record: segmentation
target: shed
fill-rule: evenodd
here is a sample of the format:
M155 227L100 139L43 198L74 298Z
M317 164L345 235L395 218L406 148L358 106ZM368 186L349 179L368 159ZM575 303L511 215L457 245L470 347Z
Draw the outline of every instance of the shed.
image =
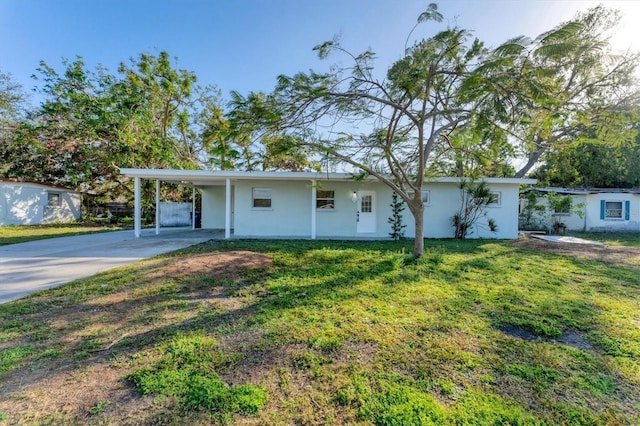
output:
M34 182L11 179L0 179L0 226L13 225L32 225L71 222L81 218L81 193L67 188Z

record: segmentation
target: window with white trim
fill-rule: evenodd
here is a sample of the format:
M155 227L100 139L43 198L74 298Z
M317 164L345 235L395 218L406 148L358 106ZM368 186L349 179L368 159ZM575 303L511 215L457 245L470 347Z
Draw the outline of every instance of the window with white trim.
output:
M492 197L493 195L494 200L493 202L488 204L488 207L500 207L501 205L501 192L493 191L495 192L491 192Z
M48 192L47 195L47 208L59 208L61 205L61 194L57 192Z
M424 205L428 205L430 202L430 191L428 190L422 190L421 193L421 198ZM412 191L408 191L407 194L410 197L408 198L413 198L414 194L414 192Z
M324 210L331 210L335 208L335 192L332 190L316 190L316 208Z
M272 208L272 188L252 188L252 208Z
M604 218L607 219L623 219L624 205L622 201L605 201Z

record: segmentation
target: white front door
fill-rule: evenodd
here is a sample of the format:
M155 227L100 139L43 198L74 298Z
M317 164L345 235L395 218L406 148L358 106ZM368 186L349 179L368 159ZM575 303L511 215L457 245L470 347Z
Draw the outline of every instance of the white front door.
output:
M358 194L357 227L357 233L372 233L376 232L376 223L375 200L375 191L360 191Z

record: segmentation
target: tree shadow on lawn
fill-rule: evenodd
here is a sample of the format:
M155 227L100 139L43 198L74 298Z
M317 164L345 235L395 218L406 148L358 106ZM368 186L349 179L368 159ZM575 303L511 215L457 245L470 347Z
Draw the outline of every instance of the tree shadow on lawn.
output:
M138 355L151 356L156 345L182 333L197 332L213 333L222 337L238 333L246 336L255 325L278 316L278 311L317 304L330 293L340 293L340 298L353 297L358 294L346 294L343 290L393 269L395 264L385 259L371 261L366 265L355 263L345 269L339 259L332 275L313 277L313 284L298 287L285 283L266 290L262 285L267 278L278 274L277 268L271 266L254 269L235 268L228 263L218 265L207 273L182 268L180 255L161 257L101 274L0 306L0 318L9 322L0 327L0 351L14 347L29 347L28 355L7 367L2 376L0 408L10 414L16 409L33 406L23 394L36 390L42 403L42 392L48 393L52 408L63 399L67 405L76 403L75 416L86 414L86 410L109 395L94 389L101 386L111 389L110 400L116 400L114 377L106 378L105 366L118 365L116 381L143 363ZM244 342L241 349L248 352L259 351L261 359L276 359L280 342L273 342L258 332L250 343ZM70 385L67 380L81 371L84 378L94 370L99 370L103 380L95 378L93 384L84 383L85 391L73 397L61 389ZM194 258L212 247L197 247L189 256ZM131 398L131 389L125 389L119 397L124 400ZM214 257L226 255L226 250L207 254Z
M130 407L137 394L131 387L122 387L121 378L153 360L157 345L185 333L214 334L230 361L221 374L230 384L260 383L266 373L260 369L266 365L272 370L291 361L291 353L309 350L336 351L358 331L335 328L340 336L316 336L315 322L338 321L341 312L334 310L330 318L312 318L313 308L323 313L337 305L369 297L373 299L385 298L431 274L437 279L444 279L453 270L460 274L445 287L447 294L435 325L449 324L453 328L459 327L465 312L474 309L475 300L493 284L485 282L475 289L465 285L478 273L497 274L503 266L497 261L516 255L516 260L504 262L511 267L497 280L516 272L524 253L530 261L542 265L556 256L506 247L498 242L472 242L438 241L426 244L425 259L415 264L408 261L409 243L297 242L232 241L219 243L208 243L102 274L1 306L0 318L12 321L18 334L4 338L0 350L20 346L31 346L34 350L16 367L3 374L0 394L10 397L0 401L0 410L11 414L36 404L24 394L37 389L42 403L42 392L48 392L52 411L65 399L70 417L81 418L96 404L105 399ZM515 294L502 301L497 283L495 298L480 307L499 333L505 325L524 328L546 314L545 307L558 302L556 287L564 284L559 280L550 289L542 287L541 308L518 314L516 309L526 294ZM588 296L563 303L578 303L573 313L579 319L555 318L554 327L586 331L598 321L599 309ZM256 262L257 268L238 267L238 257L205 265L207 270L195 268L193 263L226 256L231 252L247 257L272 252L273 265ZM575 260L574 266L588 274L607 275L608 269L599 263ZM624 282L633 278L630 271L618 268L616 280ZM449 261L447 255L472 255L472 259ZM74 383L84 390L80 395L66 391ZM0 333L11 333L11 327L1 326ZM299 266L294 270L288 268L293 258ZM618 294L616 284L608 290ZM273 327L282 318L281 328ZM58 353L42 356L53 349Z

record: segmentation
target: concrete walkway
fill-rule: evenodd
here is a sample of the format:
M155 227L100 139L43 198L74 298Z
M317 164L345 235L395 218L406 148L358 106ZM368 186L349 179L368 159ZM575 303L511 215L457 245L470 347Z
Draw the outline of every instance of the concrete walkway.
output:
M162 229L159 235L155 235L155 229L144 229L141 238L136 239L132 230L64 237L0 246L0 303L11 301L40 290L58 286L77 279L87 277L115 267L183 248L202 242L223 237L220 231L181 229Z
M582 244L603 246L603 243L579 238L575 237L565 236L549 235L531 234L530 237L552 242L559 243Z

